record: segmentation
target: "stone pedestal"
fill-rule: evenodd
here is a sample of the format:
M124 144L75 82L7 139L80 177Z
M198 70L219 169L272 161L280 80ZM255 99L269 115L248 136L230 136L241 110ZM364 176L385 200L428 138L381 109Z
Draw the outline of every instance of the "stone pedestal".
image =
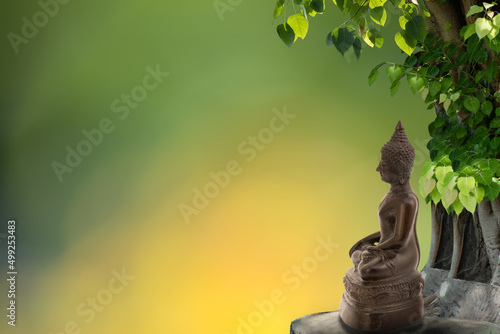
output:
M341 318L345 324L354 329L362 331L385 331L408 326L422 319L424 313L422 291L424 281L419 271L400 277L394 277L386 280L370 281L363 280L353 268L349 268L344 279L345 291L341 300L339 313Z
M477 334L500 333L500 326L490 323L477 321L442 318L428 318L426 317L421 320L408 327L402 328L388 332L384 332L384 334ZM350 328L342 322L338 312L326 312L309 315L298 319L292 322L290 333L293 334L358 334L369 333L354 330Z
M450 278L448 271L425 267L421 274L425 280L423 293L424 297L434 296L435 300L432 306L440 312L434 312L438 315L444 317L464 319L471 319L491 322L500 325L500 287L483 283Z

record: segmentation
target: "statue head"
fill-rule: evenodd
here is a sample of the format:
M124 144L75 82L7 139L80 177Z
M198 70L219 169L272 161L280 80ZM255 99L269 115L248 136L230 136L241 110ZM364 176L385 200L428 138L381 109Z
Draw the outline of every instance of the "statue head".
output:
M384 145L381 150L381 156L380 163L377 169L381 174L383 180L388 183L397 182L403 184L404 182L409 180L415 156L415 152L406 135L401 121L399 121L393 134L389 142Z

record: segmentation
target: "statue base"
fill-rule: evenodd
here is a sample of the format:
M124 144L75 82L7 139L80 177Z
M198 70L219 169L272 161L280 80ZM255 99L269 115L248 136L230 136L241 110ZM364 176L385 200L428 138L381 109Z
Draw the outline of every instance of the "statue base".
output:
M412 334L465 334L490 333L500 333L500 326L490 323L471 320L442 318L438 317L434 318L426 317L410 326L400 329L383 333L386 334L399 334L403 333ZM323 313L312 314L298 319L292 322L290 332L292 334L360 334L368 333L354 330L343 323L339 316L339 312L327 312Z
M416 271L411 274L399 277L384 280L372 281L366 281L362 279L354 268L349 268L344 279L345 291L342 297L339 310L340 317L347 326L359 331L369 331L374 332L391 330L406 327L421 320L424 314L422 291L424 281L420 273Z

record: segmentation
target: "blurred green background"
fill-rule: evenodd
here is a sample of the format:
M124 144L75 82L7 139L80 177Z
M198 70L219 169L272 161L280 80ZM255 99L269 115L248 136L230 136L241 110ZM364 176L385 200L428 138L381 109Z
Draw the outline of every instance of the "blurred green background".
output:
M311 20L308 38L289 49L277 37L273 20L274 1L220 1L232 9L219 15L212 1L175 2L157 1L57 2L42 0L4 3L0 23L2 33L0 95L2 138L2 233L7 233L7 219L17 220L17 327L11 328L3 314L0 333L26 333L287 333L291 320L309 313L339 309L345 271L352 266L347 252L356 241L378 229L377 206L388 188L376 171L381 147L390 137L398 120L402 121L417 152L412 183L417 194L420 168L427 159L427 124L434 119L434 111L426 111L420 96L413 96L405 83L393 99L384 73L371 88L366 77L374 66L385 60L404 61L388 30L383 50L364 49L359 62L350 51L343 58L333 47L325 48L325 35L346 19L329 1L326 13ZM422 250L421 267L426 263L430 240L430 210L421 197L418 230ZM53 162L66 165L67 147L88 154L57 178ZM23 25L35 19L40 25L32 35L18 44L16 54L8 33L23 34ZM237 161L239 171L214 189L212 175L224 170L231 161ZM211 198L199 201L204 207L183 218L182 212L207 185ZM294 115L279 133L267 131L276 113ZM150 90L144 89L144 78L154 69L170 73L157 83L150 77L145 81ZM7 276L5 234L0 239L2 276ZM4 278L0 284L0 305L6 314L7 286ZM260 133L267 143L258 142L253 155L242 153ZM95 145L86 146L83 130L94 134ZM42 15L42 4L52 4L53 17ZM318 253L319 239L334 244ZM96 134L103 119L110 133ZM122 102L122 93L135 96L130 103ZM390 26L398 25L393 17Z

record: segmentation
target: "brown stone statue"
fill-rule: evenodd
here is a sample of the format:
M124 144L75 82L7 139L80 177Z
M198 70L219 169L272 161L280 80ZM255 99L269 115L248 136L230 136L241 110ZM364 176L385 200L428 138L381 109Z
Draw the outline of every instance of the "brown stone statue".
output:
M416 224L418 209L418 200L411 187L409 181L415 155L414 149L408 140L400 120L390 141L383 146L379 165L377 169L383 181L390 184L390 189L381 202L378 211L380 231L366 237L355 244L349 251L354 267L348 270L344 279L345 291L341 301L339 313L345 324L357 330L372 331L382 331L405 327L423 318L423 302L422 295L423 279L417 268L420 256L416 230Z

